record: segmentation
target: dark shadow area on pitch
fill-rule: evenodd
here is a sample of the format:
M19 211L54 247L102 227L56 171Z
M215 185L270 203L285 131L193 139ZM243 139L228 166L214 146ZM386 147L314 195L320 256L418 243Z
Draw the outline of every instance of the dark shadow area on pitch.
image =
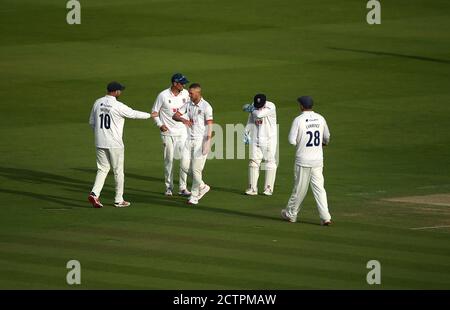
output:
M344 48L332 47L327 47L330 49L334 50L351 52L368 54L380 56L389 56L402 58L413 59L417 60L433 62L446 64L450 64L450 60L441 59L428 57L402 54L387 52L374 51L357 49Z
M75 188L84 193L88 192L89 184L81 180L50 173L20 168L16 168L0 167L0 176L17 182L39 185L40 184L60 186L67 189L73 189ZM43 194L19 190L14 190L0 189L1 192L34 198L35 199L54 203L65 206L88 208L89 206L86 199L86 205L81 205L77 202L83 202L83 200L78 200L71 198L54 195L52 192L47 192Z
M158 182L164 184L164 179L150 176L144 176L133 173L129 173L125 172L125 180L128 176L130 178L152 182ZM225 192L236 194L240 195L244 192L237 189L234 189L222 187L218 187L210 184L212 190L216 191ZM188 183L192 183L192 177L190 174L188 178ZM86 172L90 170L88 169L76 169L75 167L75 170L83 171L84 170ZM179 184L177 180L174 180L174 185L178 185ZM91 172L95 173L96 171L97 170L93 170L89 172Z
M65 207L89 208L91 207L87 204L83 205L74 203L76 200L59 196L52 195L46 194L41 194L24 191L12 190L0 189L0 193L12 194L15 195L29 197L35 199L53 203L61 205Z
M281 221L281 218L277 216L272 216L262 215L227 209L211 207L203 204L195 206L191 206L186 203L187 199L185 197L177 196L168 197L162 194L162 192L157 192L146 190L141 190L131 189L126 187L126 197L132 202L148 204L165 207L184 208L193 208L198 210L220 214L233 215L238 216L255 218L276 221ZM158 182L163 183L165 179L148 176L144 176L133 173L129 173L125 172L125 182L127 177L151 182ZM216 187L212 184L212 190L227 192L240 195L243 195L243 191L221 187ZM70 168L73 170L87 173L95 175L97 169L85 168ZM305 222L300 222L304 224L318 225L317 223Z
M127 177L135 179L140 180L151 182L155 182L164 183L164 179L150 176L144 176L132 173L125 171L125 181ZM97 169L87 168L71 168L71 169L76 171L88 173L94 176L94 178L97 172Z

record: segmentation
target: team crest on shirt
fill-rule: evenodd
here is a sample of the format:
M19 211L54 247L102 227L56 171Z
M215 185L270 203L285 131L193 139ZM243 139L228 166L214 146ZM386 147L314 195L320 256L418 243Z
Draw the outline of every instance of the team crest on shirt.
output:
M255 122L256 125L261 125L263 122L263 120L261 119L256 119Z
M175 113L179 110L177 108L173 108L172 111L174 113Z
M185 102L187 101L186 98L184 98L182 99L183 103L187 103Z
M168 102L171 103L171 100L169 98Z
M202 114L202 110L198 110L198 113L199 115Z

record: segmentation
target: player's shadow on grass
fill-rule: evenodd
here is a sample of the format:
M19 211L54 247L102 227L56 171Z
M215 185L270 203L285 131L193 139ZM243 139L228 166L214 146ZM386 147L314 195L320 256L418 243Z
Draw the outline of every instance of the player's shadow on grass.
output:
M125 182L127 178L131 178L150 182L155 182L164 183L164 179L150 176L144 176L132 173L125 171ZM97 170L96 169L86 168L70 168L73 170L87 173L92 174L94 178L97 172Z
M0 187L0 193L12 194L15 195L29 197L37 200L41 200L47 202L49 202L61 205L65 207L90 208L89 207L91 206L87 204L83 205L74 203L74 199L58 196L46 194L40 194L31 192L14 190L10 190L2 189Z
M419 60L424 61L435 62L439 63L450 64L450 60L441 59L422 56L410 55L396 53L386 52L374 51L358 49L343 48L333 47L327 47L330 49L334 50L351 52L358 53L370 54L380 56L390 56L404 58Z
M42 172L28 169L16 168L0 167L0 176L20 183L43 184L62 186L66 188L75 188L82 189L84 193L89 186L86 182L76 179L46 172ZM90 206L86 203L84 206L75 202L82 202L82 200L78 200L68 197L59 196L55 195L51 192L47 192L43 194L16 189L12 190L0 188L0 192L4 193L28 197L35 199L59 204L65 206L86 208Z
M125 171L125 182L127 178L151 182L155 182L163 185L164 184L164 180L165 179L156 177L140 175L135 173L130 173ZM233 189L229 188L221 187L214 186L213 188L216 192L217 191L227 192L235 194L240 194L238 195L244 194L244 192L237 189ZM95 176L97 170L89 168L72 168L72 170L88 173L89 173ZM174 185L178 185L179 184L177 180L174 180ZM135 191L141 191L136 189L135 189ZM148 192L150 191L146 191L144 192ZM159 192L155 192L153 193L157 193Z

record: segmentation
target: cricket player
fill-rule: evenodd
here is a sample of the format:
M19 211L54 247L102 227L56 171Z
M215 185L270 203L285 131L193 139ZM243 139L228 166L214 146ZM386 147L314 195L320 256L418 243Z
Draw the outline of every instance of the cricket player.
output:
M107 95L96 100L90 114L89 123L94 130L97 162L97 173L94 185L88 198L94 208L101 208L103 206L99 199L105 181L111 166L113 170L115 181L115 207L127 207L131 204L123 199L124 183L124 146L122 138L125 118L140 119L148 119L152 116L149 113L137 111L132 109L117 99L125 88L124 86L117 82L112 82L107 85Z
M313 99L308 96L301 96L298 100L302 112L293 122L289 135L289 143L296 146L295 177L294 187L286 208L281 211L282 218L290 222L296 222L297 216L310 184L316 201L322 225L327 226L331 224L331 216L328 209L327 196L324 186L323 167L323 146L329 145L330 137L330 133L325 119L320 114L313 112Z
M277 130L276 108L274 103L266 100L266 96L262 94L255 95L253 104L244 105L243 111L250 112L245 130L244 138L244 142L250 145L249 152L250 159L249 166L249 184L248 188L244 193L248 195L258 195L258 187L257 187L260 169L265 169L265 183L263 193L268 196L273 195L277 167L276 156L278 135Z
M187 203L193 205L197 205L200 199L210 190L210 186L204 183L202 176L202 172L206 161L207 156L210 150L212 136L213 118L213 110L211 106L207 101L203 99L200 84L194 83L189 86L189 92L190 100L184 108L177 111L173 117L173 119L184 124L188 130L188 137L182 157L181 164L183 171L187 174L191 167L193 178L193 182L191 191L191 195Z
M164 166L165 186L165 196L173 196L173 164L174 158L179 159L182 155L182 150L186 142L187 134L186 126L179 122L174 121L172 117L179 109L186 105L189 100L189 96L188 91L184 89L184 85L189 82L187 78L180 73L175 73L171 79L171 87L161 92L157 97L152 109L152 117L159 128L161 132L161 136L163 147ZM179 182L179 194L183 196L190 196L191 193L187 190L187 174L181 168L180 163Z

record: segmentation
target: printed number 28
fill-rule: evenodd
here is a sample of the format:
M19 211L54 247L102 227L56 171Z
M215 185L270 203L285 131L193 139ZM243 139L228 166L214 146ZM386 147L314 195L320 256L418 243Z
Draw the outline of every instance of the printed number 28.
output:
M309 138L307 143L306 145L307 147L318 146L320 145L320 131L316 131L312 132L310 131L308 131L306 132Z
M108 114L101 114L99 115L100 119L100 128L110 129L111 121L110 115Z

